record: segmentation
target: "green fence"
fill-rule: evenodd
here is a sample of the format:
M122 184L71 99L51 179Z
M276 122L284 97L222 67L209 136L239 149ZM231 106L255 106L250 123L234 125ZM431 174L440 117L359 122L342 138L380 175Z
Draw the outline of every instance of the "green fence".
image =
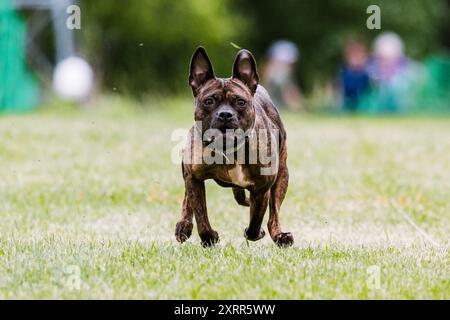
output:
M0 0L0 112L13 112L31 110L38 104L40 92L38 83L32 75L27 69L25 56L26 46L26 29L24 20L13 8L10 0Z

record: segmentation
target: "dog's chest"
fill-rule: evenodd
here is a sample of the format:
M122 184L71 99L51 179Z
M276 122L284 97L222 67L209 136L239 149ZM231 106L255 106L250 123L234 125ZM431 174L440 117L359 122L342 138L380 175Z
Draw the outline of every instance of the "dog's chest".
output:
M248 177L244 171L242 165L236 164L235 166L227 170L228 181L227 182L234 184L240 187L245 188L250 186L254 184L253 183Z

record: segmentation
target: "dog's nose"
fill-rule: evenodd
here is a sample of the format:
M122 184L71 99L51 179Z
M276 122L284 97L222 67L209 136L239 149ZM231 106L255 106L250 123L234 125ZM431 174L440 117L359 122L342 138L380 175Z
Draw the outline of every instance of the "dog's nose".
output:
M226 121L230 120L233 116L233 114L231 112L227 111L221 111L220 113L219 111L218 118L222 121Z

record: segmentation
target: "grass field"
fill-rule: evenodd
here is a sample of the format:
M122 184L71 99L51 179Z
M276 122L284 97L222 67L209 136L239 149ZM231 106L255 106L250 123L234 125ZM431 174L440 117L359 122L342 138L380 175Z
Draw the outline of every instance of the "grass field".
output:
M174 238L174 226L179 217L184 189L179 166L171 163L171 150L175 144L170 138L174 128L187 128L192 122L192 101L159 102L148 111L126 111L119 101L102 102L98 111L46 110L31 114L0 116L0 298L91 298L272 299L380 299L450 299L450 272L448 251L450 228L450 118L409 118L315 117L298 114L283 114L288 133L290 185L281 216L283 228L294 233L295 247L287 249L277 249L268 236L256 243L247 243L242 235L248 221L248 210L234 203L231 191L208 183L207 196L211 222L222 238L220 244L212 249L202 249L196 230L187 244L179 245Z

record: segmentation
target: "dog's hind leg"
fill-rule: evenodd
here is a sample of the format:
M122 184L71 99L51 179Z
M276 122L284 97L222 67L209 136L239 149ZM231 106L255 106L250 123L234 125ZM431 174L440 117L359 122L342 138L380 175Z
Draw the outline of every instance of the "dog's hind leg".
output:
M280 209L281 205L285 197L287 191L289 176L288 169L286 164L286 160L287 156L286 145L281 149L280 156L280 163L278 175L276 180L274 184L272 185L270 193L270 200L269 209L270 211L268 225L268 229L272 239L278 246L283 247L292 245L294 241L292 234L289 232L281 232L281 226L279 221Z
M248 198L247 198L245 194L245 190L241 188L233 187L233 193L234 197L238 204L244 206L248 207L250 206L250 202Z

